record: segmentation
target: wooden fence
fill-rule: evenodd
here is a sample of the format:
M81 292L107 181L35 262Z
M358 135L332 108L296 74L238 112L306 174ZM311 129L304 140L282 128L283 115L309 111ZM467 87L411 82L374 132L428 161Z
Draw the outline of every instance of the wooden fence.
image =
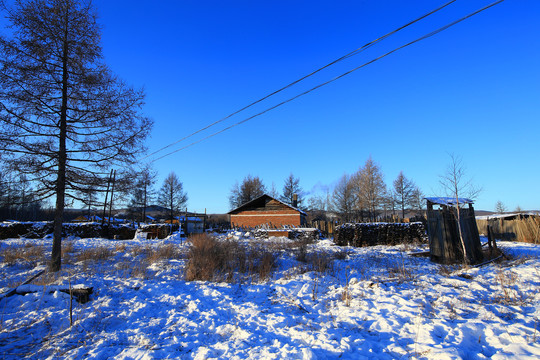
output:
M333 237L335 230L336 227L339 226L337 222L333 221L316 220L311 222L311 227L318 229L321 233L322 233L323 237Z
M479 232L487 236L487 225L491 226L493 236L498 239L540 244L540 216L526 215L519 215L511 219L496 218L485 220L476 220Z

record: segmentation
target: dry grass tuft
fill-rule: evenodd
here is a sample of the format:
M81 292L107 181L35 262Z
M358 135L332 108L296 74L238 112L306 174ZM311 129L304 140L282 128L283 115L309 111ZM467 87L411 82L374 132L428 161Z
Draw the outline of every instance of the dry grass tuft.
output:
M180 251L179 251L178 247L173 244L165 244L156 247L147 249L146 253L146 257L149 263L155 263L161 260L178 259L181 255Z
M129 252L132 257L136 257L142 255L146 256L147 254L151 252L152 247L149 245L136 245L138 246L133 246L129 251Z
M501 290L494 295L493 302L502 304L511 305L522 305L527 304L529 300L521 290L518 276L514 271L508 270L499 269L496 274L495 278Z
M305 263L305 271L315 271L321 273L327 273L334 274L335 272L334 260L338 259L342 260L345 259L348 255L346 251L332 252L322 251L312 252L308 252L301 247L300 247L296 255L296 260Z
M43 247L41 246L30 244L25 244L24 247L11 247L4 249L0 252L3 262L10 266L15 265L19 263L29 263L34 264L44 260L44 254Z
M352 297L349 287L349 274L347 273L345 284L341 295L341 299L345 304L345 306L349 307ZM349 268L346 269L349 270Z
M260 260L258 270L259 279L266 279L270 278L273 269L275 268L276 264L276 258L274 254L270 252L265 252L260 256Z
M451 265L443 264L438 266L438 274L445 277L450 277L455 271L459 269L459 267L454 265Z
M118 243L115 247L115 251L118 253L122 253L126 251L127 246L126 243Z
M62 262L66 264L71 264L74 251L74 246L73 241L67 241L62 243L61 250L61 254Z
M402 257L400 261L388 262L386 266L387 266L387 271L390 278L396 278L400 282L409 281L414 279L413 271L409 267L405 265Z
M132 278L149 279L150 275L148 269L148 263L145 261L140 261L133 264L131 264L130 271L129 273Z
M148 269L149 263L144 259L139 260L135 260L129 259L131 260L124 260L119 262L115 264L115 267L118 271L119 276L125 278L129 278L150 279L150 273Z
M73 253L74 251L74 245L73 241L66 241L62 243L62 254L63 256L69 253Z
M99 247L85 249L80 252L76 257L77 261L86 261L84 262L106 260L113 256L114 254L112 250L105 246L97 246Z
M320 251L322 252L316 252L308 254L306 263L307 263L309 269L321 273L333 272L335 270L333 260L336 258L331 254L326 252Z

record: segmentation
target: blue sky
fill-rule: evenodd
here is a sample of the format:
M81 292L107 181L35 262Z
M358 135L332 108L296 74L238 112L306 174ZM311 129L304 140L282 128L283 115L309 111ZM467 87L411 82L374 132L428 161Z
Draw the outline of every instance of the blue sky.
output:
M524 209L540 209L538 139L540 132L540 45L540 2L536 0L508 0L433 37L415 44L301 98L237 127L155 162L159 175L158 187L168 173L173 170L182 181L189 197L188 210L218 213L229 211L228 197L232 186L249 174L261 177L269 188L273 182L280 191L286 178L292 171L306 192L333 185L342 174L355 172L371 156L381 167L389 186L401 170L428 195L440 195L438 180L449 163L449 152L461 156L471 178L484 189L477 200L476 209L493 210L498 199L512 211L517 205ZM144 87L147 95L146 114L154 119L155 126L148 143L151 152L219 119L444 3L444 0L294 1L114 1L94 0L103 29L102 40L105 61L120 78L137 87ZM446 9L363 52L248 110L169 150L175 150L332 78L492 2L477 0L458 0Z

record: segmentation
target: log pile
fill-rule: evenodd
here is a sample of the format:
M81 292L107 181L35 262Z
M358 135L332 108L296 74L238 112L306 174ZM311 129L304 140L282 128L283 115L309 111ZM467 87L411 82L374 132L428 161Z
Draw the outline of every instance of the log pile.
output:
M52 222L11 222L0 224L0 239L17 238L21 237L31 239L39 239L53 233L53 226ZM62 237L73 236L83 238L102 237L102 231L101 223L92 222L86 223L67 223L63 224ZM131 226L122 224L123 225L111 225L109 232L109 236L119 239L133 239L135 234L135 228Z
M285 236L292 240L313 241L320 238L320 231L315 228L294 228L290 229L270 229L272 230L264 229L257 229L253 231L254 237L257 238L267 238L271 236Z
M358 247L380 245L393 245L427 241L427 234L424 226L420 221L413 223L352 223L341 225L336 228L334 235L334 241L337 245L344 246L348 245Z
M137 233L146 233L146 239L163 239L167 237L171 231L171 224L145 224L147 225L142 225L137 229ZM178 229L178 224L175 228L173 225L173 230L174 228Z

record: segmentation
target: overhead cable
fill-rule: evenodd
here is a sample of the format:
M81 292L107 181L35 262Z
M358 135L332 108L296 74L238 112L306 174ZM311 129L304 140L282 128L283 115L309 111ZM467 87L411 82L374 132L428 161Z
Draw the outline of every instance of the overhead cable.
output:
M147 155L140 159L141 161L183 141L222 122L255 105L297 84L302 81L335 64L360 53L372 46L378 43L392 35L427 17L439 11L458 0L452 0L448 2L392 31L362 46L310 73L296 80L281 88L270 93L265 96L222 118L190 134L185 136L180 139L161 148Z
M288 99L268 108L263 111L249 117L241 121L235 123L223 129L191 143L183 147L151 160L150 162L154 162L168 156L183 150L235 127L264 114L268 112L316 90L358 70L364 67L388 56L402 49L433 36L469 18L494 6L501 3L506 0L498 0L477 10L461 18L435 30L412 41L390 51L365 63L342 74ZM202 129L196 132L202 131Z

